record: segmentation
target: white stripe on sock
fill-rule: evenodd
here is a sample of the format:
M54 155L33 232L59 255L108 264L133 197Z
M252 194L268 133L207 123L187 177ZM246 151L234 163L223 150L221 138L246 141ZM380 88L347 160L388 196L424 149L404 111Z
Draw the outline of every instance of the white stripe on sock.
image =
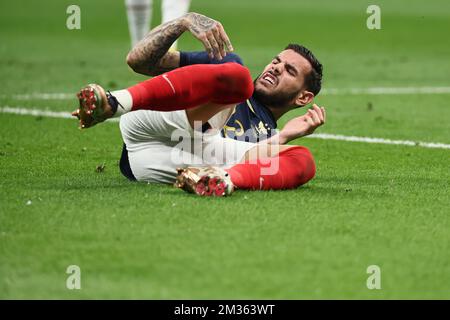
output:
M114 116L115 117L119 117L124 114L131 111L133 104L132 96L131 95L129 91L124 89L125 90L121 90L113 91L110 93L116 98L119 103L117 110Z

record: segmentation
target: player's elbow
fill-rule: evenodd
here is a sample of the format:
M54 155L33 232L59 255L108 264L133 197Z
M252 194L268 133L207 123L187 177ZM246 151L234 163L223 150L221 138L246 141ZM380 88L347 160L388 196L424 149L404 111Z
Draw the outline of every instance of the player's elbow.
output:
M132 51L130 52L129 52L126 58L126 62L129 67L134 70L137 66L137 60L134 54L133 55L133 51Z
M145 75L149 75L150 71L151 70L146 70L141 61L136 55L133 51L130 51L127 56L126 58L126 62L127 64L134 72Z

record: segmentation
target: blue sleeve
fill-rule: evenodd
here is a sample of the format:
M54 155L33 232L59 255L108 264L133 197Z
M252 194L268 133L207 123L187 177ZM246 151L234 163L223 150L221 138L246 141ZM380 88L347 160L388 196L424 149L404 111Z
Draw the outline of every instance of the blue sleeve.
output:
M232 53L228 53L222 60L212 59L208 56L207 52L204 51L200 52L186 52L180 51L180 68L188 65L199 64L221 64L229 62L235 62L243 65L242 59L236 54Z

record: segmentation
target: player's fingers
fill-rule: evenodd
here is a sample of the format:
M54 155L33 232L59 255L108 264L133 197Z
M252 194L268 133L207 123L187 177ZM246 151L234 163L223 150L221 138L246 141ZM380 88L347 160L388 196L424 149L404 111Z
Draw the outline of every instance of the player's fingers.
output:
M326 111L324 107L321 107L321 109L323 116L323 123L327 122L326 121Z
M204 35L198 38L200 39L198 40L202 41L202 42L204 46L206 51L211 59L214 58L213 51L212 47L206 35Z
M226 56L225 48L224 47L224 43L221 39L220 33L217 25L216 27L212 29L213 34L215 39L218 44L218 48L221 56L222 56L222 58Z
M308 114L307 118L306 116L306 121L311 127L315 127L316 126L311 116Z
M321 123L319 116L318 116L316 111L312 109L309 109L308 111L312 118L315 124L316 125L320 125Z
M222 40L225 44L228 49L229 52L235 51L228 36L223 27L221 23L218 23L218 27L220 35Z
M308 123L309 124L313 126L315 126L314 121L314 119L312 111L309 109L307 110L306 119Z
M220 53L219 46L212 32L208 32L207 35L208 40L211 45L214 56L216 59L221 60L222 58Z
M317 114L319 118L321 123L325 122L324 121L322 111L318 106L317 104L313 104L313 107Z

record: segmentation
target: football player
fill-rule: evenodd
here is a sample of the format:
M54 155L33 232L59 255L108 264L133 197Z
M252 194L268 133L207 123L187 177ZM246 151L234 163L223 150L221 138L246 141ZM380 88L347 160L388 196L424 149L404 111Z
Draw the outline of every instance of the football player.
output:
M168 183L175 182L177 186L200 195L228 195L236 187L244 189L282 189L298 187L314 177L315 165L311 154L306 147L284 145L289 141L311 133L326 121L325 109L314 104L305 115L290 120L280 132L276 131L276 121L289 110L310 104L321 89L322 65L308 49L300 45L290 44L274 58L254 81L238 56L232 53L232 45L222 25L217 21L197 13L189 13L180 18L164 24L153 30L129 52L127 62L136 72L154 77L127 89L107 92L99 85L88 85L78 93L80 108L72 113L79 118L81 128L87 128L114 116L121 116L120 126L124 144L120 165L122 173L132 180ZM193 53L168 51L171 45L182 33L188 31L203 43L206 51ZM188 144L179 144L179 137L187 137ZM189 147L199 141L199 151Z

